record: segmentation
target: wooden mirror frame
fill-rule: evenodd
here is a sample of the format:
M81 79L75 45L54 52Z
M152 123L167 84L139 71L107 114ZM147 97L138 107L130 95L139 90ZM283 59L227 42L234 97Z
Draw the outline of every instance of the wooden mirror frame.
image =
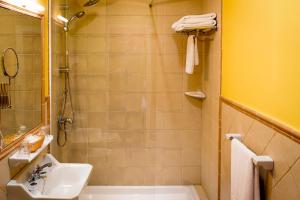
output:
M20 146L25 137L29 135L30 134L36 134L40 128L41 127L45 124L47 124L48 118L47 112L48 106L47 107L49 98L46 98L45 89L45 58L44 49L45 51L44 30L45 16L42 14L38 14L21 8L2 1L0 0L0 7L3 8L16 12L37 18L41 20L41 61L42 59L41 66L42 67L41 74L41 119L40 123L29 131L24 134L20 137L3 148L0 152L0 161L10 154L11 153L17 148Z

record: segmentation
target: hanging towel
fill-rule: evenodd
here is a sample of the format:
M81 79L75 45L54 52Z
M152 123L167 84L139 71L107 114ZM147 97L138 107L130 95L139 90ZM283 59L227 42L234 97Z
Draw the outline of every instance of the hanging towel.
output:
M194 56L195 58L194 51L195 49L194 44L194 37L196 36L192 35L189 35L187 42L186 59L186 68L185 70L187 74L193 74L194 66Z
M194 37L194 65L197 66L199 65L199 61L198 46L198 41L197 37Z
M233 139L231 143L231 200L260 200L259 185L259 175L258 168L253 164L252 160L256 155L237 139Z
M175 27L179 24L183 24L185 23L190 24L197 23L209 20L214 20L216 17L217 16L216 13L207 13L209 14L197 15L191 15L185 16L181 18L177 21L174 24L173 22L172 28L175 29Z
M196 23L186 24L188 23L184 24L180 24L182 23L176 25L174 28L175 31L191 30L198 29L204 29L215 28L216 24L216 21L214 20L207 20L205 21Z

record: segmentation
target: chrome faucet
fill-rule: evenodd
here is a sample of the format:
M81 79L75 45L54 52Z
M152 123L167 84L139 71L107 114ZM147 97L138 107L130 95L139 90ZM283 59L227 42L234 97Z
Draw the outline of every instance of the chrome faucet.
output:
M51 167L52 165L52 163L50 162L48 163L47 163L41 166L37 165L36 170L37 174L38 173L42 172L43 169L47 167Z
M42 170L47 167L51 167L52 165L51 161L50 163L47 163L41 166L37 165L37 166L33 171L28 180L28 181L30 184L33 183L38 180L42 178L45 178L46 176L46 172Z

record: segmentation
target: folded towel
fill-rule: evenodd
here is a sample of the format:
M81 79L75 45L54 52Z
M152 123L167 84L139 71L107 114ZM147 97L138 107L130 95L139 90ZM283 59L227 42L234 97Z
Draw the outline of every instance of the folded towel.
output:
M215 28L216 24L216 21L214 20L207 20L209 21L202 22L191 24L179 24L175 26L174 30L177 31L189 30L200 29L204 29Z
M208 14L198 15L188 15L181 18L180 20L183 19L198 18L213 19L214 19L218 16L217 15L216 13L206 13Z
M172 24L172 27L174 30L177 26L187 24L195 24L208 22L214 20L212 19L206 19L198 18L200 19L195 18L191 18L191 19L184 20L182 21L178 21Z
M199 61L198 46L198 42L197 37L194 37L194 65L197 66L199 65Z
M194 52L195 48L194 50L194 38L195 36L194 35L190 35L188 38L187 44L186 59L186 68L185 70L187 74L193 74L194 66L194 56L195 58Z
M258 168L253 164L252 159L257 156L237 139L233 139L231 143L231 200L260 200L259 185L259 175Z
M175 29L175 27L179 25L180 24L191 24L195 23L204 22L208 20L214 20L216 17L217 16L216 13L207 13L209 14L199 15L191 15L185 16L181 18L174 23L172 24L172 28Z

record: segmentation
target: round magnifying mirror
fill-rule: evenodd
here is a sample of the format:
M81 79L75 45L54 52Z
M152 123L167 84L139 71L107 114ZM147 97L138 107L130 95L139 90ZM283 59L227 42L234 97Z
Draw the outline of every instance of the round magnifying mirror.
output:
M4 75L8 76L9 78L13 78L18 74L19 68L19 64L18 57L16 51L12 48L8 48L3 52L2 59L3 69Z

